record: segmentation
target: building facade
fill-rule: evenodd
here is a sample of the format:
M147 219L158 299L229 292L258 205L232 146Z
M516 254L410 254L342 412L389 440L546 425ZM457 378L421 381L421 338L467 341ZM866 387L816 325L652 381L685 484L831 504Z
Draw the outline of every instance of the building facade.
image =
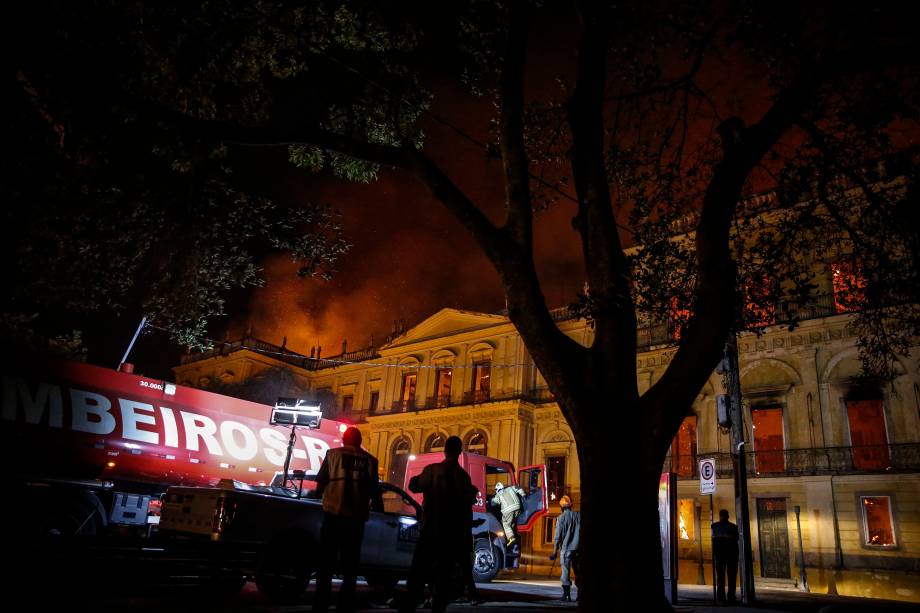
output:
M755 576L761 584L800 585L802 554L807 581L812 591L920 601L920 365L916 356L902 358L896 379L882 383L863 378L851 318L828 293L810 312L799 315L796 327L773 325L738 337L744 416L750 520ZM187 357L175 370L177 383L200 386L216 380L236 382L273 368L289 369L305 391L334 395L341 411L362 429L366 447L379 458L382 478L401 485L407 458L412 454L441 450L448 435L460 436L467 450L505 459L519 466L546 463L552 512L524 542L525 564L545 572L559 498L565 493L580 505L579 467L573 434L508 317L446 308L377 348L315 360L250 338ZM712 582L708 522L723 507L735 518L735 489L728 431L718 424L716 397L723 391L721 377L714 373L696 400L673 443L663 470L678 473L680 582ZM636 368L641 392L649 388L663 373L675 348L667 324L641 328ZM562 309L552 312L563 332L587 346L592 340L591 328ZM716 458L717 490L713 498L699 494L698 459Z

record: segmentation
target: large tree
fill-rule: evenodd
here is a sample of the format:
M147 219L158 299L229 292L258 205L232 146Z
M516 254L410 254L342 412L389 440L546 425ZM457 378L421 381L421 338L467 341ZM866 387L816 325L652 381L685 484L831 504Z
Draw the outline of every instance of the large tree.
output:
M746 324L741 294L768 303L780 297L808 302L814 279L802 248L819 240L845 242L869 280L860 305L867 364L883 376L891 371L890 349L904 351L917 330L917 207L914 193L918 42L892 7L852 7L829 3L657 2L579 3L477 2L442 3L329 1L305 7L264 1L243 9L231 2L186 3L178 8L94 4L110 33L95 44L125 53L118 80L100 79L108 96L131 109L132 125L168 127L173 138L204 151L271 146L286 147L293 164L346 179L371 180L382 165L423 183L472 236L494 266L506 291L508 312L576 437L580 463L583 526L581 607L586 610L633 610L637 595L655 609L668 609L662 591L656 496L658 477L672 437L722 355L725 338ZM441 90L453 93L457 82L496 106L485 154L501 160L505 219L498 223L436 162L420 128L441 118L431 111ZM572 223L582 248L586 289L575 308L594 326L591 344L585 347L558 330L543 294L534 255L534 215L545 205L573 207ZM685 314L678 344L662 377L640 396L635 374L637 323L669 312ZM774 188L769 212L739 205L746 194ZM635 470L617 475L621 502L611 501L611 466L628 461ZM536 64L561 67L557 90L550 90ZM781 277L770 289L750 291L765 269ZM450 125L461 137L473 140L474 127ZM29 81L42 93L37 74Z

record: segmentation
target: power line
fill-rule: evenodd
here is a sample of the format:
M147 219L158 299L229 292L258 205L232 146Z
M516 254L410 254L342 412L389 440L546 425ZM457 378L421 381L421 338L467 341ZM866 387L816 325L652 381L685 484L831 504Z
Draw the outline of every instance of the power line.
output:
M374 362L363 360L348 360L336 358L325 358L305 355L288 351L276 351L245 345L241 343L235 347L268 356L276 356L314 362L320 364L330 364L335 366L348 365L359 365L371 367L398 368L402 370L409 369L452 369L475 368L477 364L448 364L440 365L418 364L402 364L383 362ZM534 363L497 363L489 362L490 368L506 368L533 367ZM143 328L150 328L170 334L174 334L173 330L147 322ZM204 341L216 346L226 345L229 343L206 337L202 337Z

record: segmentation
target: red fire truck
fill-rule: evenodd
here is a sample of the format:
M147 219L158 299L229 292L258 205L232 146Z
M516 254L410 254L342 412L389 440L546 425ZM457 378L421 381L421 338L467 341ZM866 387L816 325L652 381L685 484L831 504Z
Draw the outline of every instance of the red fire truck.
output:
M5 469L20 491L4 506L23 538L114 535L148 535L159 520L160 496L168 485L213 485L224 479L267 486L284 465L292 429L269 424L271 407L146 377L73 362L59 362L35 366L18 365L2 374L0 429L0 455ZM296 430L290 469L315 474L329 448L339 446L344 424L322 419L318 428Z

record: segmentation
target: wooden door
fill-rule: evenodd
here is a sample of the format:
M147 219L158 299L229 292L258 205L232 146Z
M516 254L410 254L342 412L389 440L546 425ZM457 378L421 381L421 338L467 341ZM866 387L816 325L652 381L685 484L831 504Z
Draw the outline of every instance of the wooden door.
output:
M785 498L758 498L757 503L757 510L760 548L761 570L762 576L768 578L790 578L789 541L787 521L786 502Z

